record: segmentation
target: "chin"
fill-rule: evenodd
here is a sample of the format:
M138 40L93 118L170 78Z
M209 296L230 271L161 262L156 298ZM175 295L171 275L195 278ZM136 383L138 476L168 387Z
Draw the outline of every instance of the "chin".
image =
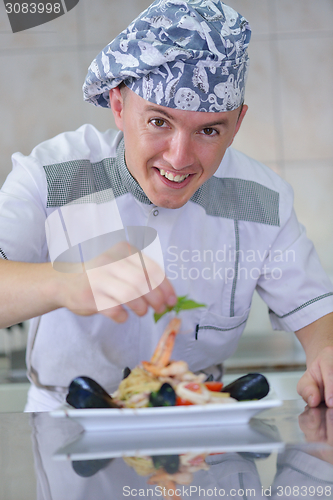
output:
M158 196L152 196L151 198L149 197L150 201L155 205L162 208L175 209L181 208L183 206L189 201L189 198L184 199L182 196L181 198L173 197L168 198L165 196L162 197Z
M188 200L181 202L172 201L168 201L164 203L159 204L158 206L159 206L162 208L174 209L178 209L185 205L186 204Z

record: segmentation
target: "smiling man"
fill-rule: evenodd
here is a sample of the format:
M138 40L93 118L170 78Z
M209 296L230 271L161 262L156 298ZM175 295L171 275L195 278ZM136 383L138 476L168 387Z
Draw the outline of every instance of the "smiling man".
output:
M191 371L202 371L217 378L221 377L221 365L235 350L248 318L253 294L256 289L267 304L274 329L296 332L306 352L308 368L299 384L299 392L312 407L323 401L333 407L333 289L320 264L317 254L294 213L292 188L267 167L230 147L247 111L244 99L248 62L247 51L251 30L245 18L218 0L156 0L116 38L105 47L91 64L83 88L85 101L112 110L118 129L101 132L89 125L64 133L37 146L29 156L13 154L13 169L0 192L0 326L4 327L31 318L27 354L28 376L32 382L26 411L50 410L63 403L71 380L78 375L89 375L111 392L118 386L125 366L131 368L150 357L169 319L167 314L155 325L152 311L161 312L176 302L176 296L188 295L206 307L182 313L182 328L186 335L178 335L173 358L186 360Z
M202 184L212 177L220 165L226 150L231 144L239 128L247 110L247 106L243 105L238 109L231 111L211 113L173 109L151 104L126 87L121 90L118 87L110 90L110 105L114 115L117 126L124 134L126 164L129 171L141 187L151 202L158 206L168 208L180 208L190 199Z

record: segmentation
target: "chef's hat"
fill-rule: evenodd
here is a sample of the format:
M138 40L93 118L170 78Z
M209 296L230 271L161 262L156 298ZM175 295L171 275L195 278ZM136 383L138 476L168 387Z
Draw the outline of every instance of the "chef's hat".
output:
M144 99L159 105L185 110L214 112L234 110L240 106L244 99L244 92L249 60L247 50L251 34L250 26L245 18L219 0L156 0L143 12L119 35L103 49L91 64L83 87L84 99L98 106L109 107L109 90L116 87L122 82L133 91Z

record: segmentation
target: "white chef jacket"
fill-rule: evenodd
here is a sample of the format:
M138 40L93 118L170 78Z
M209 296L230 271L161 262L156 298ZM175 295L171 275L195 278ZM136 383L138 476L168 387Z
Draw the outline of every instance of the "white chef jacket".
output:
M90 125L84 125L77 130L61 134L37 146L28 157L18 153L13 155L13 169L0 192L0 253L3 259L28 262L46 262L50 260L46 237L45 220L59 208L96 193L113 192L123 227L149 227L156 230L163 253L165 271L179 296L186 295L207 307L181 313L183 334L178 335L173 354L174 359L185 359L193 371L208 370L233 355L248 318L253 293L255 288L268 306L273 328L294 332L333 311L333 287L322 268L316 253L294 213L292 188L269 168L229 147L215 175L204 183L188 202L180 209L168 209L153 205L127 169L124 158L123 133L111 130L101 133ZM117 324L100 314L82 318L63 308L31 320L27 354L28 375L36 386L64 393L71 380L78 375L89 375L111 392L120 383L122 370L126 366L132 368L144 359L149 359L169 318L166 314L155 326L151 309L142 319L129 311L129 320L123 324Z

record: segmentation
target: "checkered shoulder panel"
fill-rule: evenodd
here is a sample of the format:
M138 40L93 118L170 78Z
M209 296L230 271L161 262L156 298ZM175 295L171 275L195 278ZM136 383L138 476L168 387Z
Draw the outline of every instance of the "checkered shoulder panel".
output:
M113 189L114 195L118 196L126 192L120 180L119 173L118 176L115 166L116 158L106 158L99 162L93 163L86 159L72 161L44 166L44 170L46 175L48 188L48 194L47 207L61 206L73 202L78 199L104 190ZM109 172L113 174L111 179Z
M8 259L4 251L0 248L0 258L5 259L3 260L8 260Z
M205 183L196 192L190 200L197 203L203 207L208 215L246 221L255 222L271 225L279 226L279 193L272 190L256 182L233 178L222 178L212 177Z
M122 140L118 146L117 151L117 156L104 159L96 163L92 163L87 159L83 159L75 160L43 166L47 178L48 192L47 207L57 207L72 203L80 199L80 203L89 202L102 202L110 199L110 190L115 198L130 192L140 201L149 205L150 202L145 194L137 182L131 175L126 166L124 156L124 141Z

